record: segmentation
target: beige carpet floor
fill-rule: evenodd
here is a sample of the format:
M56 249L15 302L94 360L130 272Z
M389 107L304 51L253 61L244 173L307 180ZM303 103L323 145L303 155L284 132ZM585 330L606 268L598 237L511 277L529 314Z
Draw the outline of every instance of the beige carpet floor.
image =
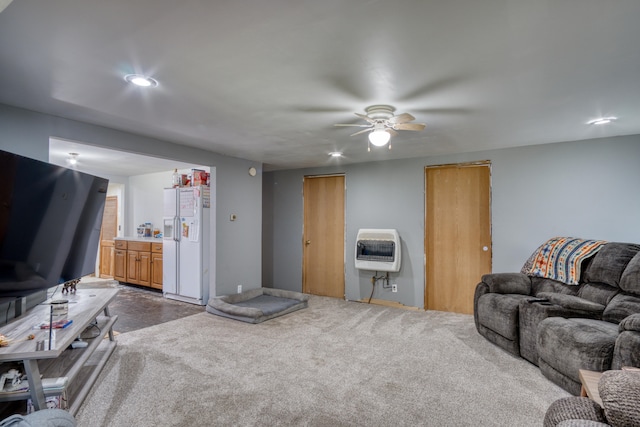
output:
M204 313L119 335L118 346L77 415L79 426L456 426L540 426L547 408L553 401L568 394L544 378L536 367L497 348L476 333L472 316L430 311L413 311L312 296L309 308L256 325L249 324Z

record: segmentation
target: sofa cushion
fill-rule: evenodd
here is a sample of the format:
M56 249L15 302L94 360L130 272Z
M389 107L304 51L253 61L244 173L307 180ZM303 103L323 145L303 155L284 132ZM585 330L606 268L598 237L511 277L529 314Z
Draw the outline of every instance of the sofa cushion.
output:
M624 271L620 280L620 288L625 291L631 293L640 295L640 252L638 252L631 260L627 265Z
M531 282L532 294L538 296L539 293L544 292L551 292L564 294L571 295L577 295L581 288L580 286L568 285L551 279L536 277L531 277Z
M489 293L481 296L478 300L477 313L480 323L485 327L512 341L518 340L518 310L520 301L530 297L529 296L518 294L501 294Z
M602 284L594 283L586 283L579 289L578 296L581 298L606 306L610 301L619 291L619 290L610 286Z
M614 323L619 323L628 316L636 313L640 313L640 297L622 292L614 296L605 309L603 315L603 320Z
M618 288L620 283L620 280L625 269L631 260L640 250L640 245L627 243L609 242L603 246L593 258L584 272L583 281L590 283L600 283L609 285Z
M551 317L543 320L538 326L537 346L540 359L552 368L575 382L580 383L578 369L587 369L601 372L611 367L615 342L618 335L618 326L611 323L593 319L571 318Z

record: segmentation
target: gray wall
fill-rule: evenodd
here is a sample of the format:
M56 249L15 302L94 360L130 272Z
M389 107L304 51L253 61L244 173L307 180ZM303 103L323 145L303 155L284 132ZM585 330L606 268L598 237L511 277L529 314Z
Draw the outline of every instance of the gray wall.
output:
M528 256L546 239L556 236L569 236L640 243L640 192L636 189L640 182L640 135L570 142L453 155L322 168L280 171L265 173L263 199L265 228L270 228L272 235L265 233L263 259L273 261L263 269L263 283L267 286L300 291L302 284L302 181L304 176L337 173L346 173L346 236L345 287L347 299L367 299L371 290L370 280L371 272L361 272L354 267L355 236L359 228L397 228L402 240L402 267L400 273L391 273L392 282L398 283L398 293L382 290L378 284L374 298L397 301L409 306L424 307L424 166L490 160L492 165L492 212L493 272L518 271ZM398 143L393 149L402 149Z
M219 155L208 151L177 145L169 142L103 127L57 117L0 104L0 149L48 162L49 138L56 137L119 150L165 158L190 163L216 167L217 190L216 201L218 211L216 225L217 240L215 246L217 270L215 291L217 295L236 293L236 284L243 284L246 289L260 287L262 270L260 245L262 221L261 203L262 179L261 165L255 162ZM260 171L256 177L249 177L247 170L252 165ZM240 220L229 222L229 212L235 212Z

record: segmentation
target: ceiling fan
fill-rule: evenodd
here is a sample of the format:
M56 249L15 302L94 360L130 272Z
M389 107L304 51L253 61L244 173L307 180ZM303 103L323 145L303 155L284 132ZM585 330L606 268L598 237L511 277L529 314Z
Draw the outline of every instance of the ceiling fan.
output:
M366 128L350 135L353 136L369 132L369 139L370 143L376 146L383 146L388 143L392 135L397 135L397 130L422 131L426 125L422 123L409 123L416 119L411 114L405 113L394 115L395 108L388 105L373 105L365 109L366 114L353 113L357 116L367 121L369 124L335 124L335 126L349 126Z

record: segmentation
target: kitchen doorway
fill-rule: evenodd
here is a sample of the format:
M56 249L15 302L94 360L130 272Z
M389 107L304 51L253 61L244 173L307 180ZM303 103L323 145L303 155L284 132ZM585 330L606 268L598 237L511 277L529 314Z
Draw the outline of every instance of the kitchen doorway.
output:
M157 218L152 221L155 229L161 227L162 217L162 188L171 186L171 176L174 169L183 170L210 168L201 165L137 154L60 138L49 137L49 162L61 166L109 179L108 196L117 196L117 237L136 236L137 226L150 220L152 212ZM99 277L102 273L102 254L99 250L96 262L95 275ZM156 188L157 181L157 197L151 197L145 188ZM111 263L107 256L104 263ZM71 163L71 158L75 158L75 164Z

